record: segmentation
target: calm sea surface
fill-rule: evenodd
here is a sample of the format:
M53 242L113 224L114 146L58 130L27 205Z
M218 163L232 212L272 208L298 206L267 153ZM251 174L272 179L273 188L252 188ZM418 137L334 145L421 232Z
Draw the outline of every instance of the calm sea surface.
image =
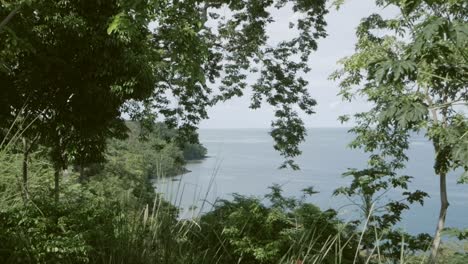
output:
M352 150L346 147L353 137L346 129L336 128L314 128L309 130L306 142L302 144L303 155L296 160L302 170L297 171L277 169L283 160L273 148L273 142L266 129L199 130L200 140L208 149L208 158L200 162L190 163L186 167L192 172L170 179L159 180L155 184L157 191L164 193L167 199L184 209L183 217L188 217L199 212L209 210L213 202L219 198L230 198L232 193L248 195L262 196L268 192L268 187L275 183L282 185L285 195L299 197L302 189L311 186L319 192L308 200L318 205L323 209L332 208L339 210L341 219L349 219L357 215L357 211L344 197L333 197L332 192L337 188L346 184L350 181L340 175L349 168L365 168L367 156L358 150ZM422 135L415 135L411 141L411 146L408 152L410 159L403 173L414 177L409 189L420 189L432 196L426 200L424 206L413 205L412 210L404 215L401 228L411 233L427 232L432 233L435 228L439 206L438 180L433 171L433 148ZM454 172L448 179L448 189L450 204L447 219L447 226L464 228L468 228L468 185L457 185L456 180L462 172ZM396 192L389 192L388 198L398 197Z

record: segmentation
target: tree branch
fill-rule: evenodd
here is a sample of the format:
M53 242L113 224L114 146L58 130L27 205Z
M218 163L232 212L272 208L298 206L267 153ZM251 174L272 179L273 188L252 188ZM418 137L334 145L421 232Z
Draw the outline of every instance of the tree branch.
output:
M434 108L434 104L432 98L430 97L429 90L427 87L424 87L425 91L426 99L428 103L430 111L431 111L432 116L435 123L438 123L438 117L436 109Z
M17 14L20 9L20 6L17 6L15 9L10 12L6 18L1 21L0 26L0 32L1 32L3 27Z

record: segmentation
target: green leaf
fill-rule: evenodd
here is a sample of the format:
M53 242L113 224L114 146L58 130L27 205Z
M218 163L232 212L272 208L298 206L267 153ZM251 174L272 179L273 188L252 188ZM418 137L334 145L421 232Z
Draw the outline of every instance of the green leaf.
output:
M468 171L465 170L461 176L459 178L457 182L459 184L468 184Z
M119 13L119 14L115 16L110 24L107 29L107 34L113 34L111 33L116 32L119 27L122 23L124 15L123 13Z

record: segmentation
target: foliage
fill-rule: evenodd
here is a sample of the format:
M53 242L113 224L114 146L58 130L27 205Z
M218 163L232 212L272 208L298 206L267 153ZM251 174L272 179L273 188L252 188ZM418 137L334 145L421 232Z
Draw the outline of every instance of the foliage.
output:
M207 153L207 149L203 145L199 143L190 143L190 141L178 141L181 131L176 130L169 127L165 123L159 122L155 123L151 122L127 122L127 126L131 127L131 132L136 134L144 141L150 138L158 138L168 143L174 144L174 145L183 150L183 155L185 160L199 160L205 158ZM195 130L190 137L198 138L198 134Z
M355 225L362 228L361 246L367 251L365 257L369 259L378 252L380 257L384 257L390 260L398 261L402 255L402 247L405 252L412 253L425 251L430 243L432 238L429 234L421 234L414 236L400 230L396 229L395 225L401 221L403 212L410 209L410 205L414 203L419 203L423 205L424 198L428 196L426 193L418 190L412 191L408 191L408 184L411 177L407 176L398 176L387 168L383 167L379 170L375 169L367 169L359 170L351 169L343 175L353 178L349 187L342 187L335 190L334 195L345 195L353 205L358 207L361 217L354 222ZM395 198L396 191L401 192L401 197ZM392 193L392 199L389 199L388 194L391 189Z
M109 144L109 148L107 152L107 162L102 165L103 167L100 174L105 174L110 173L114 175L118 175L123 171L132 174L137 174L148 178L154 178L172 176L185 172L185 162L182 149L173 140L176 134L175 132L166 130L163 124L155 124L153 130L144 134L144 138L142 138L139 124L135 123L127 122L129 129L128 138L125 140L111 140Z
M103 169L85 182L78 184L77 173L72 173L64 180L60 203L54 203L52 193L53 165L45 163L42 153L33 153L31 163L30 199L23 201L18 195L16 175L20 166L19 162L7 168L2 162L2 184L0 220L0 262L5 263L197 263L215 263L220 257L230 264L242 254L242 263L268 263L275 262L290 263L299 259L307 263L312 260L329 263L339 259L341 263L349 263L353 255L356 235L336 218L336 213L331 210L323 212L317 207L302 200L282 197L280 187L274 186L268 197L270 205L263 205L259 199L237 196L232 202L222 201L214 211L202 217L198 224L191 220L177 220L178 210L155 194L146 174L134 172L144 168L144 163L132 163L134 171L124 169L118 170ZM2 161L14 159L16 154L4 154ZM314 193L311 188L303 192L309 195ZM221 254L215 250L224 248ZM120 153L126 155L122 149Z
M3 40L0 44L0 59L3 66L0 77L2 85L1 104L2 127L8 127L12 119L23 110L38 120L37 132L41 135L41 143L50 147L52 157L57 168L65 168L70 160L78 164L87 164L102 159L108 137L119 137L124 128L121 117L122 112L128 112L134 119L154 121L157 116L165 116L168 124L181 130L178 134L184 141L197 142L193 132L200 121L207 118L207 108L215 104L243 94L248 86L253 90L251 108L259 108L264 102L274 106L276 119L272 124L271 134L275 141L275 147L286 159L285 166L297 167L291 159L300 154L298 145L304 138L306 130L297 110L311 114L316 103L307 92L308 82L301 76L310 70L307 64L310 53L317 49L317 40L326 36L324 16L327 12L325 0L231 1L133 1L107 0L98 2L86 0L53 2L41 0L30 0L13 3L1 1L0 17L6 17L15 9L16 15L0 31ZM297 33L293 38L274 43L268 42L267 27L272 26L275 20L271 13L271 9L288 10L299 17L289 25ZM249 73L256 77L252 83L246 81ZM228 9L232 15L221 16ZM212 89L215 83L220 89Z
M352 263L355 250L356 250L352 230L348 230L336 217L336 212L332 210L322 211L314 205L304 201L306 195L301 199L282 197L280 186L274 185L271 189L271 193L265 196L269 201L269 206L265 205L259 198L234 195L233 201L221 200L215 205L214 210L201 217L199 239L196 250L203 252L203 261L198 259L198 263L297 263L336 263Z
M436 164L436 171L444 171L465 166L465 151L466 138L462 135L466 132L466 116L457 110L456 105L466 103L466 51L468 39L463 32L466 24L463 20L466 15L463 1L452 1L448 2L428 1L390 1L402 8L403 16L394 19L386 20L377 15L372 15L362 22L357 32L359 38L356 54L342 60L343 69L334 73L331 78L341 78L341 93L345 99L350 100L353 96L362 95L374 104L373 110L354 116L361 125L352 130L362 137L360 143L364 144L372 131L386 133L376 138L377 142L368 144L369 148L375 148L390 136L392 131L396 136L404 137L409 131L420 131L427 128L427 136L436 144L436 148L441 156ZM387 29L396 33L379 36L372 32L376 29ZM399 39L403 34L410 38L408 42ZM368 137L361 136L367 125ZM434 117L433 112L445 118L441 120ZM373 130L371 124L377 126ZM404 144L399 148L404 149ZM446 153L441 150L446 149Z
M33 132L40 135L40 142L50 148L51 159L57 168L65 169L71 159L81 165L102 160L107 137L122 137L123 121L120 117L122 104L129 99L142 98L151 94L155 80L151 75L142 73L152 71L151 62L146 59L152 55L147 38L148 31L142 27L124 39L106 33L108 21L121 9L117 1L66 1L54 2L37 0L24 2L16 15L1 33L2 37L0 59L8 70L0 72L0 80L3 88L0 95L4 101L5 111L0 114L14 117L22 114L22 111L36 120ZM15 6L2 1L1 16ZM2 119L2 126L9 127L11 118Z
M174 207L158 197L147 177L129 173L123 170L117 174L95 175L84 185L77 183L76 174L71 174L63 184L61 203L54 203L50 192L53 174L51 164L40 165L45 161L40 159L41 155L36 155L32 162L32 175L30 185L30 199L24 201L18 197L17 192L14 165L3 171L2 192L0 196L1 207L0 216L1 220L0 227L0 262L5 263L112 263L116 261L127 263L147 263L157 258L162 259L165 253L162 247L174 241L177 237L174 232L180 229L176 221L177 211ZM159 232L156 241L154 232ZM145 252L145 248L153 249Z
M432 247L431 262L435 261L448 205L446 182L446 175L457 168L467 171L466 147L468 140L466 136L468 121L466 115L456 105L467 105L467 56L468 40L466 19L468 10L466 1L378 0L379 6L394 5L400 10L400 15L391 19L383 19L380 15L375 14L363 19L357 31L358 41L355 54L341 61L343 68L333 74L331 78L340 80L341 94L345 100L352 100L357 96L366 98L372 107L369 111L357 114L353 117L357 125L350 131L357 135L351 146L362 148L371 154L370 163L371 168L375 167L375 157L379 163L388 163L388 168L392 171L403 168L408 158L405 153L409 146L409 136L415 132L422 132L434 144L434 172L440 177L441 195L441 207L437 230ZM463 183L464 176L459 180ZM345 116L342 120L350 119Z
M451 228L446 228L444 231L444 233L452 237L455 237L460 240L464 240L468 239L468 227L467 229Z
M174 127L178 124L185 131L193 130L201 119L207 118L206 108L216 103L224 101L236 96L241 96L248 87L252 89L251 108L258 108L265 102L275 107L276 119L272 124L272 135L276 143L275 147L287 160L285 164L294 165L290 159L300 154L297 144L304 140L305 131L304 126L293 106L297 105L299 110L311 115L315 102L307 91L308 82L301 76L309 71L307 61L311 52L317 48L317 40L325 36L325 25L324 16L327 12L324 1L243 1L186 1L182 2L172 1L163 4L163 8L156 10L152 19L156 23L154 34L160 45L158 49L162 58L157 64L158 77L160 78L158 90L153 98L145 102L146 109L164 109L159 112L167 117ZM272 26L275 20L271 12L275 10L289 10L298 15L297 21L293 21L290 25L297 33L292 39L286 39L276 43L268 42L267 27ZM115 33L125 34L128 30L124 23L117 23ZM166 92L177 99L177 106L170 106ZM253 82L247 82L247 75L254 76ZM228 9L231 15L225 15ZM212 86L220 87L214 90Z
M223 200L216 204L214 210L198 219L178 220L177 209L156 195L146 173L147 165L139 158L132 159L128 148L134 143L167 142L150 133L144 141L139 141L138 124L130 123L131 132L127 142L117 140L109 145L111 151L109 161L100 168L86 182L78 183L76 172L72 172L64 179L61 203L54 203L51 195L53 167L44 157L45 150L38 149L31 156L30 199L25 201L19 197L18 176L21 165L19 154L0 153L2 176L1 180L0 211L0 262L5 263L211 263L365 263L364 253L359 253L362 245L366 245L368 240L358 241L359 233L353 226L339 221L334 210L323 211L305 200L316 192L311 188L305 189L301 199L284 197L279 186L273 186L264 199L235 195L233 201ZM410 252L421 244L425 237L415 237L397 232L388 232L377 249L391 259L400 252L396 247L405 247L409 260L418 260L418 255ZM442 260L463 261L464 255L450 251L442 251ZM377 177L376 186L384 185L384 177ZM167 132L164 128L156 126L154 131ZM359 187L347 191L358 192ZM126 158L128 164L121 164Z
M440 251L438 259L437 264L465 264L468 260L468 256L467 252L468 248L468 244L464 243L457 243L449 242L443 245L442 244ZM412 264L424 263L428 259L424 255L420 254L414 255L409 255L404 259L405 263Z
M351 146L369 152L369 168L347 172L354 177L351 187L336 191L351 197L362 196L367 227L357 245L355 230L339 221L334 210L323 211L302 199L284 198L276 185L266 197L270 204L266 205L258 198L235 196L233 201L220 201L212 212L201 217L199 226L191 220L178 220L177 210L154 193L149 177L181 174L184 159L205 156L207 150L197 143L196 128L200 121L207 118L207 108L250 91L251 108L256 109L267 103L276 109L271 132L275 147L286 159L282 167L298 168L292 159L302 153L297 145L304 140L306 132L300 113L313 114L316 102L310 96L304 75L310 71L308 60L319 39L325 37L326 0L209 0L205 1L119 0L22 0L0 2L0 135L2 139L0 146L0 260L5 263L213 263L248 263L297 262L355 263L361 246L380 250L394 261L397 257L397 246L417 251L428 236L412 237L392 229L412 202L423 202L424 192L406 190L411 177L398 175L397 171L404 168L411 133L424 131L435 148L434 168L441 181L442 207L431 259L434 263L448 205L445 178L448 172L461 168L466 170L458 182L467 182L468 120L456 105L467 105L467 3L461 0L376 0L379 5L393 4L400 8L401 16L386 20L375 14L367 18L358 27L356 54L343 60L343 69L332 76L341 80L341 95L347 100L363 95L372 105L372 110L354 115L356 126L350 131L357 135ZM268 27L275 26L274 10L291 12L296 20L289 24L294 36L275 43L269 40ZM402 190L403 200L384 204L385 211L372 210L379 197L392 187ZM81 183L69 165L91 177ZM123 120L124 113L141 122L141 127ZM382 232L376 242L371 241L372 227ZM464 261L466 254L451 254L451 261ZM163 116L169 127L153 124ZM58 188L60 179L64 182L62 192ZM28 187L29 198L21 196ZM17 126L19 133L11 133Z
M242 94L247 87L247 72L257 72L258 79L250 86L253 92L251 108L258 108L266 102L275 107L277 120L272 123L272 135L276 143L274 147L286 158L285 166L297 167L291 159L300 154L298 146L306 134L298 110L312 115L315 102L307 91L308 83L301 76L310 70L307 64L309 56L317 47L316 41L325 36L325 1L181 1L61 0L0 1L0 37L0 134L8 141L16 141L6 132L16 125L20 118L19 137L23 139L23 182L18 179L18 156L6 155L16 163L2 172L2 195L6 203L0 228L3 262L58 263L100 262L147 263L151 261L171 263L179 261L171 251L179 246L177 233L180 229L174 211L162 213L164 222L152 213L161 211L146 209L141 220L140 207L156 199L148 177L179 174L184 157L204 156L207 151L197 144L195 128L202 119L207 119L207 107ZM126 138L127 127L122 117L124 113L145 123L152 123L163 114L167 123L179 129L174 139L156 136L150 131L145 142L131 134L127 142L114 140ZM269 11L273 9L289 9L298 16L297 25L290 24L299 34L292 39L271 45L266 34L267 26L275 21ZM21 205L16 195L29 185L29 199L26 195ZM220 18L219 12L227 8L233 13L230 18ZM81 183L76 183L76 174L69 169L71 164L80 172ZM215 92L209 85L221 83L221 88ZM42 163L46 174L36 169L37 163ZM49 198L50 189L54 190L54 202ZM187 145L181 149L179 137ZM83 174L88 174L88 182L82 179ZM55 179L52 188L51 170ZM129 202L121 197L125 193Z
M186 144L183 149L183 155L185 160L196 160L200 159L205 158L207 153L207 149L203 146L199 144L188 143L190 144Z

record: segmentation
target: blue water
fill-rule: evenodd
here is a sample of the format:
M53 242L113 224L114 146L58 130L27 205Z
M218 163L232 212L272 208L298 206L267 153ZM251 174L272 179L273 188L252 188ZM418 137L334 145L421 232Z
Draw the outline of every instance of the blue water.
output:
M314 128L309 130L306 142L302 144L303 155L296 159L301 168L300 171L278 169L283 159L273 148L273 142L266 129L199 130L200 140L207 148L209 157L202 161L188 164L187 167L191 172L173 179L161 180L156 183L157 190L164 193L169 200L184 209L183 217L189 217L210 209L213 202L219 198L229 198L232 193L261 196L268 192L268 187L275 183L282 184L285 196L300 196L303 189L312 185L319 193L308 199L324 209L333 208L338 210L342 219L347 220L357 216L357 208L353 206L344 198L331 196L335 189L348 183L349 179L344 178L340 175L349 168L362 168L366 166L367 156L360 151L347 148L347 144L352 140L353 136L347 133L347 129L335 128ZM414 177L409 189L419 189L428 193L431 197L425 200L424 206L414 205L410 212L406 213L400 227L410 233L433 232L436 224L439 207L438 179L433 172L433 147L422 135L414 135L408 154L410 159L403 173ZM468 185L457 185L456 181L461 172L453 172L448 179L448 189L450 204L447 219L447 226L463 228L468 228ZM398 193L390 192L387 197L397 197ZM197 209L192 209L194 204Z

